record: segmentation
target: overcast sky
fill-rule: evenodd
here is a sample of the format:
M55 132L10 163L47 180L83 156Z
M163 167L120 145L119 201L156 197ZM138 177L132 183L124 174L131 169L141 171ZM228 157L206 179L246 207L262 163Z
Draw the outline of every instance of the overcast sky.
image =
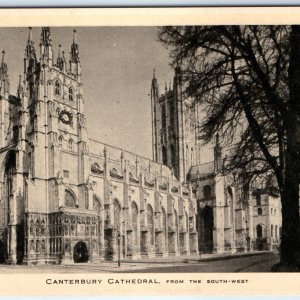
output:
M89 137L136 153L152 159L151 125L150 86L154 67L162 91L165 83L172 81L173 73L169 65L169 58L168 51L162 44L157 41L157 27L78 27L77 32L77 38L82 68L82 78L85 103L85 112L87 120ZM8 65L11 85L11 94L15 94L19 74L23 74L23 65L24 51L28 35L28 28L0 28L0 47L6 51L5 60ZM55 28L51 29L52 43L56 60L58 49L58 45L61 44L68 62L73 35L73 28ZM33 37L38 55L41 28L33 28Z

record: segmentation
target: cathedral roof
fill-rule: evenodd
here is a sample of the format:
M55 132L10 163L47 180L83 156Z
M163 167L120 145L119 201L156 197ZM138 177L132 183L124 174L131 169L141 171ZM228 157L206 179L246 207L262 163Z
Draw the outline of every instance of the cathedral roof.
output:
M212 161L207 163L206 163L195 166L192 166L190 170L188 175L189 179L194 179L200 176L205 176L209 175L214 174L214 162Z

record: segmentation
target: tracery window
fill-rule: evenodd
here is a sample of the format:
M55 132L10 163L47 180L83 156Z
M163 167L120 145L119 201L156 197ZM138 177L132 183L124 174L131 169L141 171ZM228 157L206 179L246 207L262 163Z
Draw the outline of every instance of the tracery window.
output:
M76 207L76 201L74 196L70 191L66 190L65 193L65 206L68 207Z
M59 80L56 80L55 83L55 95L60 95L61 93L61 86Z
M153 210L151 206L151 205L148 204L147 207L147 216L148 230L150 238L150 244L153 245L154 243L154 223L153 216L154 218Z
M71 87L69 87L69 100L72 101L73 101L73 88Z

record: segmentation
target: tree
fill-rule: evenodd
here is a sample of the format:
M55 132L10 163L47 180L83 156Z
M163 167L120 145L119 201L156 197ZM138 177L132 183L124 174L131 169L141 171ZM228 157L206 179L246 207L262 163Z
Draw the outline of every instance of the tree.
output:
M182 74L182 79L185 85L184 94L200 104L207 115L200 125L201 139L206 143L212 140L217 132L225 145L231 149L226 161L226 171L230 172L238 170L240 175L247 175L251 180L272 173L276 178L282 205L282 233L280 255L280 264L276 269L290 271L297 270L300 265L299 196L299 144L297 140L296 128L300 128L298 123L300 100L300 26L188 26L184 27L163 27L159 29L159 39L169 48L173 66L180 66Z

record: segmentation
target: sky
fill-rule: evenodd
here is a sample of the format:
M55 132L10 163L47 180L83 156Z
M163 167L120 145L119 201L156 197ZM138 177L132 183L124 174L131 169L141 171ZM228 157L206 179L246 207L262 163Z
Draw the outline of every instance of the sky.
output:
M85 102L85 113L87 121L89 137L117 147L122 148L148 158L152 159L152 139L150 88L154 67L158 81L162 91L166 82L172 82L173 72L170 66L169 51L157 40L157 27L77 27L76 31L82 70L83 94ZM16 93L19 74L23 75L23 62L25 45L28 38L28 28L0 28L0 50L5 49L5 61L8 65L11 88L11 95ZM55 61L58 53L58 44L62 45L67 61L69 60L70 47L73 37L73 27L52 27L51 31L52 43ZM38 55L41 28L33 28L32 35Z

